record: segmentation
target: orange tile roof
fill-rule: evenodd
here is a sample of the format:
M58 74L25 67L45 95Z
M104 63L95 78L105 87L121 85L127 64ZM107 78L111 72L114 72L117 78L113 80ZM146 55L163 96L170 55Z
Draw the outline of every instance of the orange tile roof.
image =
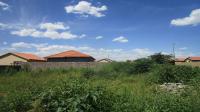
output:
M80 52L73 50L69 50L71 51L67 51L56 54L45 57L46 58L58 58L71 57L80 57L84 58L89 57L94 58L91 56Z
M200 61L200 57L189 57L188 59L195 61Z
M25 59L31 61L29 60L41 61L45 61L45 59L40 57L33 54L23 53L11 53L17 56Z

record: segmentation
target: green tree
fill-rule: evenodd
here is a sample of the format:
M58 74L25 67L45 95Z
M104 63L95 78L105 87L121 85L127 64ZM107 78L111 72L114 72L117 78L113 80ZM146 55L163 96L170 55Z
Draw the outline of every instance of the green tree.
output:
M172 60L173 56L171 55L165 55L161 53L155 53L155 54L148 57L154 62L158 64L172 64L173 62L173 58Z

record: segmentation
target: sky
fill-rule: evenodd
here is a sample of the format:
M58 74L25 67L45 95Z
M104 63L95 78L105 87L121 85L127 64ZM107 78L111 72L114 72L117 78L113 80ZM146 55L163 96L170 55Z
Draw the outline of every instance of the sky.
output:
M47 56L51 54L62 52L68 50L77 50L91 55L97 59L106 58L110 58L114 60L131 60L146 57L152 54L160 52L164 54L171 54L173 51L173 45L175 45L175 51L176 57L200 56L200 48L199 44L200 40L200 0L0 0L0 55L9 52L18 52L33 53L40 56Z

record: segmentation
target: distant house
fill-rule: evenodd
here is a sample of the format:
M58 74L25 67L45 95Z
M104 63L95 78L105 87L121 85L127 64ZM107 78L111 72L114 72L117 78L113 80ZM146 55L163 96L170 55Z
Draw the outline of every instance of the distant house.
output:
M96 59L91 56L80 52L73 50L69 50L71 51L67 51L52 55L45 57L47 60L47 62L91 62L96 61L94 60Z
M44 62L45 60L46 59L37 56L33 54L23 53L8 53L6 54L5 54L1 56L0 57L0 65L12 65L18 62Z
M96 62L100 62L105 63L113 62L114 61L108 58L103 58L105 59L101 59Z
M175 64L178 65L183 65L196 66L200 67L200 57L188 57L186 58L178 58L175 60Z
M185 62L200 62L200 57L189 57L185 59Z

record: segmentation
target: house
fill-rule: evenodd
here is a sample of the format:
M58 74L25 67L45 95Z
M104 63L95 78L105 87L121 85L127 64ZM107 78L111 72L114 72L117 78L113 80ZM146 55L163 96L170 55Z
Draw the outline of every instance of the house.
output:
M105 59L101 59L96 62L100 62L105 63L113 62L114 61L108 58L103 58Z
M200 62L200 57L189 57L185 59L185 62Z
M47 62L91 62L96 61L94 60L96 59L91 56L80 52L73 50L69 50L71 51L67 51L52 55L45 57L46 60L47 58Z
M196 66L200 67L200 57L188 57L186 58L179 58L175 60L175 64L178 65L184 65L195 66L196 68Z
M33 54L23 53L8 53L6 54L5 54L1 56L0 57L0 65L12 65L18 62L44 62L45 60L46 59L37 56Z

